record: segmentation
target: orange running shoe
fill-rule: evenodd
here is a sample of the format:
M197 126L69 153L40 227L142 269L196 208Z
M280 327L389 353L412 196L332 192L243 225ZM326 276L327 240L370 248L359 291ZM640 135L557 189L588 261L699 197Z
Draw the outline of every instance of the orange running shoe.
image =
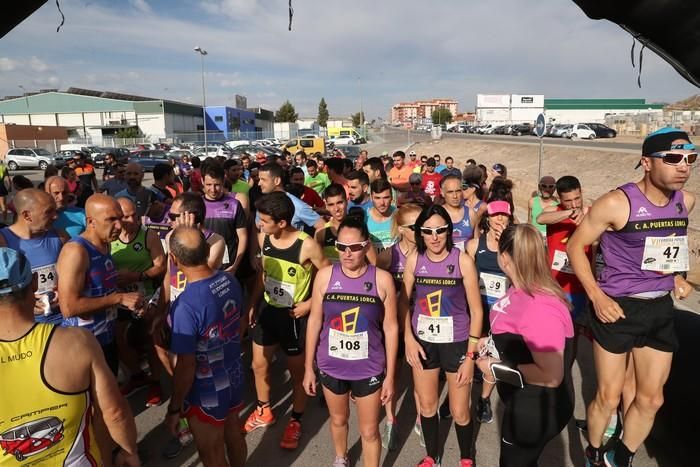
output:
M280 445L280 447L284 449L293 450L297 448L302 433L300 421L292 419L288 424L284 432Z
M245 433L249 433L256 429L265 427L274 424L276 420L269 406L265 407L256 407L246 420L243 431Z

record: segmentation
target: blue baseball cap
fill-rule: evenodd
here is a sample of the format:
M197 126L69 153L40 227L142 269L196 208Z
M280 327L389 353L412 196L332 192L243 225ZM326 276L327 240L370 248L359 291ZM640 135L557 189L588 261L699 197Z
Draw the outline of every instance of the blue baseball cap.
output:
M32 275L31 266L24 254L15 250L5 247L0 247L0 295L12 293L26 288L32 282Z
M691 150L695 148L690 141L688 134L686 132L676 128L666 127L649 134L644 140L642 150L642 156L649 156L655 153L668 151L674 149L687 149ZM672 142L675 140L685 140L692 144L686 145L682 145L685 147L672 147ZM635 168L636 169L641 166L641 159Z

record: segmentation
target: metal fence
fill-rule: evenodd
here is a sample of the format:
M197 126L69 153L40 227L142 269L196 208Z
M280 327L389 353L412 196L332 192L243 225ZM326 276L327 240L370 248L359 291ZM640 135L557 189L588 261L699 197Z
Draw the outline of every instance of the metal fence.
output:
M700 135L700 111L665 111L661 112L654 112L635 114L611 114L606 116L606 124L617 131L619 134L644 136L657 130L664 127L671 127L680 128L692 135Z

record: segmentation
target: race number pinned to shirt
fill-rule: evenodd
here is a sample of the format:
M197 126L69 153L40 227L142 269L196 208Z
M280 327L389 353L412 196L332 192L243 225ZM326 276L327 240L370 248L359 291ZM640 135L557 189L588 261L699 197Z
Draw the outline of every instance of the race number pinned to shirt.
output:
M682 272L689 270L689 253L687 236L670 236L666 237L646 237L641 269L663 273Z
M418 338L426 342L435 343L453 343L453 320L451 316L439 317L428 316L421 314L418 318L417 328Z
M37 274L38 281L38 285L37 294L41 294L49 292L54 290L57 283L57 278L56 265L55 263L32 269L32 272Z
M499 299L505 295L507 287L507 278L504 276L482 272L479 276L479 286L481 295L491 298Z
M367 359L369 351L368 332L348 333L333 329L329 329L329 347L328 351L330 357L346 360L360 360Z
M265 290L269 298L270 304L282 307L291 307L294 305L295 285L291 283L283 282L267 276L265 279Z
M553 270L568 274L575 274L570 264L567 253L563 251L559 250L555 250L551 268Z

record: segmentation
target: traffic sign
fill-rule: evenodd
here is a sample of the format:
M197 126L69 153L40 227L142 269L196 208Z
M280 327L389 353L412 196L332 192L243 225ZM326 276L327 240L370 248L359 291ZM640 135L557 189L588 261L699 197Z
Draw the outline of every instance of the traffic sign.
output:
M545 133L546 125L545 115L541 112L537 117L536 121L535 132L538 137L541 138L543 137Z

